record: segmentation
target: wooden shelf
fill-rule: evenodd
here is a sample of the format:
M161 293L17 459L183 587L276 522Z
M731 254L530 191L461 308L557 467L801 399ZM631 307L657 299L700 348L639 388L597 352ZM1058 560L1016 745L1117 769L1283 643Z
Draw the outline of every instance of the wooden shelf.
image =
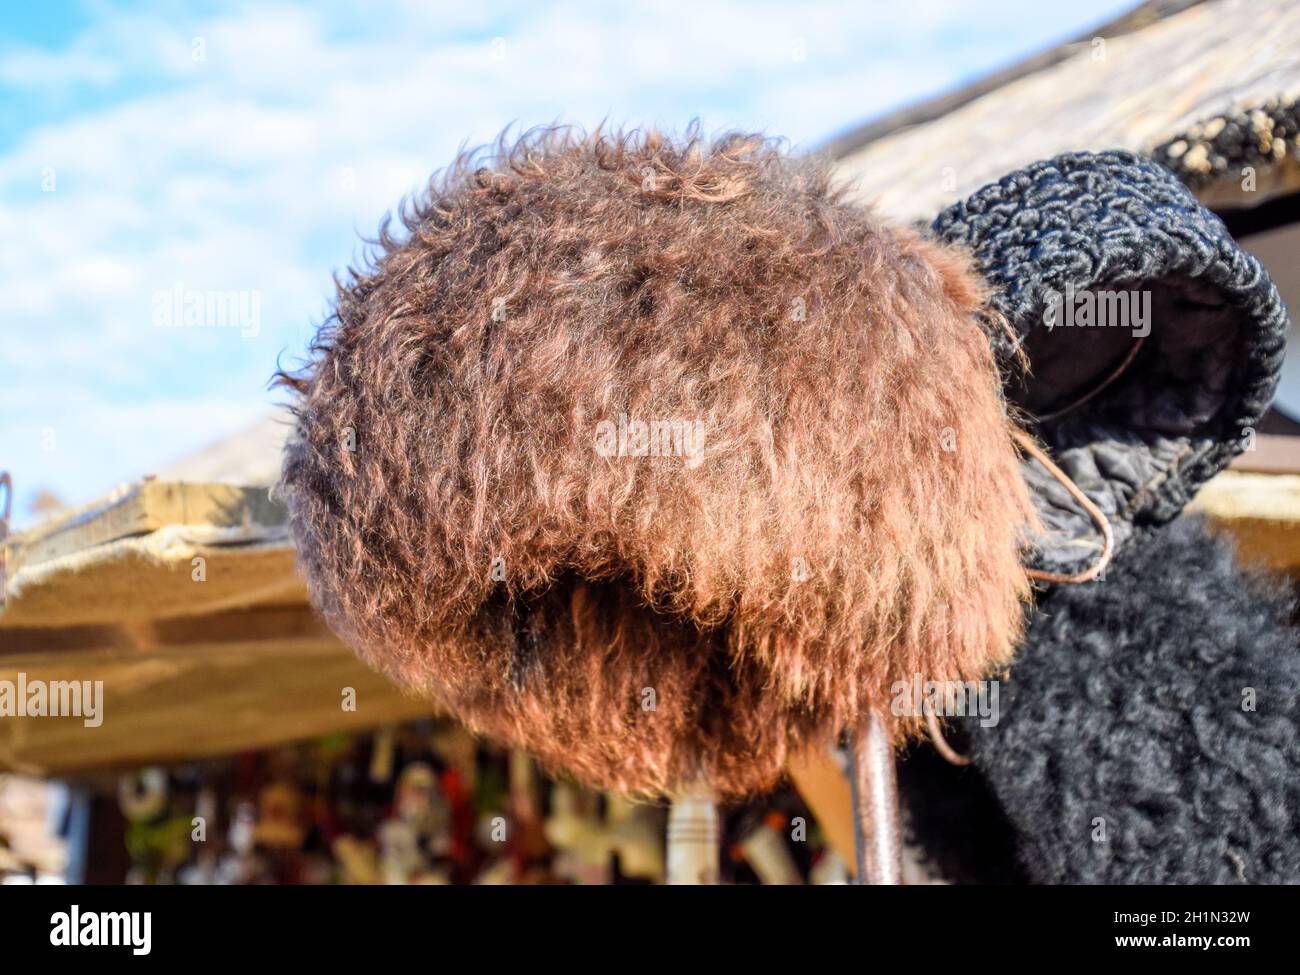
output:
M265 488L144 481L6 540L7 586L0 622L0 681L103 681L103 722L91 728L79 717L0 717L0 768L43 774L70 774L109 766L184 760L268 746L340 731L356 731L434 713L431 703L411 699L364 665L310 612L303 583L296 574L283 511L271 501ZM355 710L344 708L344 688L355 691Z

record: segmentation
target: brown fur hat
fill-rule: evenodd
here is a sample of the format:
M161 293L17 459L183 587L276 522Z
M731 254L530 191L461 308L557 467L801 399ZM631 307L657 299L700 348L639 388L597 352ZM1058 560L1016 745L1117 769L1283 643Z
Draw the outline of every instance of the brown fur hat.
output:
M1018 556L1031 511L990 351L975 314L983 295L964 257L842 202L823 167L757 137L733 135L713 142L547 129L457 163L401 213L405 234L382 231L374 264L340 281L335 317L320 330L306 368L286 380L300 395L280 487L315 603L368 663L448 708L475 729L522 746L595 786L656 795L701 777L727 795L769 787L791 752L853 727L871 707L888 714L894 681L975 679L1011 653L1028 587ZM898 716L892 726L901 736L916 719Z

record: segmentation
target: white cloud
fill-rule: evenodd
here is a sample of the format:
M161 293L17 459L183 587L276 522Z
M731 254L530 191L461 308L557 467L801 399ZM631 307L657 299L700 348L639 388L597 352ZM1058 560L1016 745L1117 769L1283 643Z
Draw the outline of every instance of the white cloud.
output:
M0 238L9 242L0 275L6 305L1 350L9 392L0 396L0 463L13 469L22 500L44 485L77 502L239 426L271 400L263 388L282 348L296 354L327 309L331 270L360 254L356 233L373 235L382 213L450 158L461 143L489 141L507 122L661 122L677 128L698 114L708 127L764 128L807 145L897 102L937 89L1004 50L1058 33L1050 5L1021 2L972 8L955 0L915 0L906 4L678 2L631 6L539 5L518 11L482 4L455 11L410 0L388 18L346 5L248 5L211 17L108 12L64 51L12 50L0 57L0 85L50 97L101 86L90 105L46 124L36 117L0 157ZM150 324L151 297L179 282L188 288L258 291L263 324L255 340L224 330L157 330ZM56 460L20 445L53 423L80 445ZM963 40L938 33L979 17L998 26Z
M82 83L107 84L118 80L117 66L106 58L78 52L53 55L37 50L14 53L0 61L0 84L22 88L40 88L63 87Z

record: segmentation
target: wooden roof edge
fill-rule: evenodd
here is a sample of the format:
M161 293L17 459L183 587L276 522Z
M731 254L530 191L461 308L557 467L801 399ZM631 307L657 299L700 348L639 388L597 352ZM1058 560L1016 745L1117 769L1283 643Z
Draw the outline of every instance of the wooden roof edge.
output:
M1231 534L1243 561L1294 575L1300 575L1300 475L1231 470L1223 473L1208 483L1192 502L1191 509L1208 517L1213 524Z
M11 576L24 567L72 555L120 540L144 535L175 524L213 529L251 527L275 528L286 524L287 514L271 497L268 487L146 479L121 485L103 497L4 538L7 572Z
M894 132L936 120L982 97L1021 79L1053 66L1068 58L1079 46L1099 37L1109 39L1136 32L1200 4L1206 0L1146 0L1123 14L1020 61L996 70L956 89L906 105L875 120L854 126L817 147L817 153L841 159Z

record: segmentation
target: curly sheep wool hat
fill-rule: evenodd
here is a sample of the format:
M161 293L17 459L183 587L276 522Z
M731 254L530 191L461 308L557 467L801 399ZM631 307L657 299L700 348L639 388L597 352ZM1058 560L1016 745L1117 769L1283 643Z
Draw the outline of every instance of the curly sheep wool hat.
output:
M1029 585L1021 554L1034 517L999 376L978 312L984 295L967 256L847 203L822 160L794 157L773 141L738 134L714 142L543 130L483 158L464 157L403 213L404 231L383 234L373 263L340 280L335 317L319 332L307 370L288 381L300 395L280 488L314 604L365 660L468 723L596 786L657 796L701 783L726 796L772 787L791 756L870 723L894 741L920 731L917 717L888 713L895 680L972 680L1005 661L1020 636Z
M938 239L969 249L992 292L989 305L1011 328L989 330L1012 400L1020 406L1057 464L1104 514L1121 548L1139 526L1168 522L1184 508L1198 489L1244 449L1271 402L1280 371L1288 324L1286 309L1262 265L1235 242L1225 227L1164 167L1129 151L1065 154L1011 173L940 213L931 226ZM1039 568L1058 573L1077 573L1096 559L1102 544L1094 518L1038 462L1027 460L1025 470L1046 527L1036 554Z
M1295 602L1281 587L1240 568L1230 548L1193 518L1175 519L1200 486L1243 449L1270 402L1280 367L1289 316L1261 265L1162 166L1127 152L1069 154L1014 172L939 215L933 226L940 238L970 247L993 290L991 309L1009 322L1009 336L991 328L1010 391L1058 463L1110 522L1116 546L1115 563L1098 581L1050 586L1041 595L1001 692L999 720L955 720L952 741L969 755L973 767L956 768L918 751L902 763L900 776L910 829L944 874L955 880L1067 883L1300 882L1300 694L1300 654L1291 621ZM1025 466L1047 530L1037 546L1040 568L1077 575L1103 546L1093 519L1040 463ZM1064 326L1059 296L1122 291L1150 293L1149 320L1109 325Z
M1147 533L1117 555L1105 582L1055 588L1039 603L1020 654L1001 683L996 724L975 716L952 720L945 732L951 745L971 759L968 767L951 766L927 747L915 746L898 765L906 831L936 873L955 883L1252 884L1300 883L1300 657L1294 625L1295 597L1285 584L1241 567L1228 541L1213 534L1200 519L1187 514Z

